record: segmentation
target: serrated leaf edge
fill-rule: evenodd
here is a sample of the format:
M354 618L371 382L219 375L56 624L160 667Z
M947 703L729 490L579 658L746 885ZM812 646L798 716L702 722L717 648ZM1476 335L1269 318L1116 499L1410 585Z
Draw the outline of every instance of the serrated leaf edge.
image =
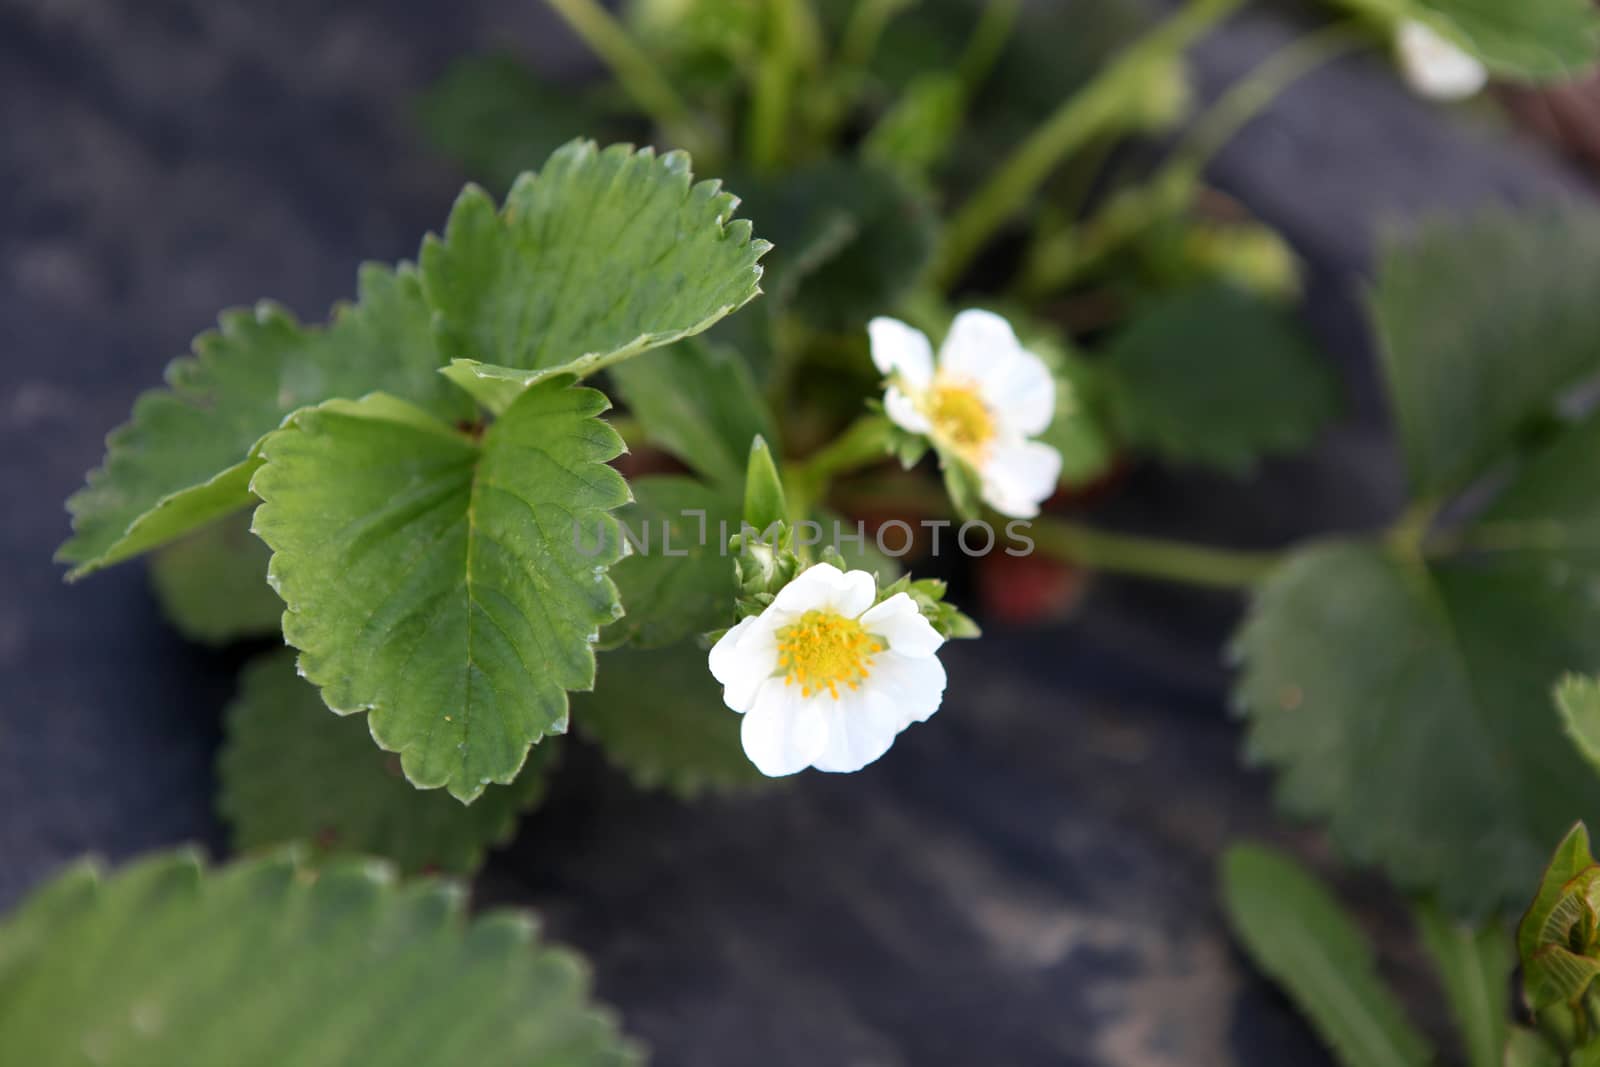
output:
M296 673L318 689L326 706L335 714L343 716L366 713L369 733L379 749L399 756L406 779L419 789L447 788L454 797L467 805L480 796L488 784L510 785L524 769L532 746L551 736L563 736L570 730L570 692L592 691L593 682L585 689L562 689L563 715L547 730L530 739L515 768L502 777L494 777L460 793L451 787L452 778L429 782L413 772L415 746L408 748L391 745L380 735L370 713L383 705L374 703L345 708L328 699L328 686L333 683L320 680L306 670L303 650L297 650ZM387 414L409 409L415 425L451 439L457 439L455 432L418 407L384 393L370 393L356 400L337 398L295 411L274 434L284 432L310 413L322 410L368 418L367 409L377 406ZM597 397L596 409L587 416L615 449L612 459L626 451L625 442L612 426L597 416L613 406L604 393L587 387L570 386ZM284 631L290 631L289 617L297 612L282 589L276 567L278 554L275 548L268 567L267 582L285 603ZM616 608L611 621L622 617L621 595L609 573L600 576ZM255 489L252 477L252 491L263 501L252 518L251 532L261 537L256 520L272 503ZM608 508L603 515L615 522L614 510L633 500L632 491L623 480L624 499ZM589 659L593 664L602 623L589 640ZM268 434L259 447L264 461L257 473L271 460L266 454L272 434Z

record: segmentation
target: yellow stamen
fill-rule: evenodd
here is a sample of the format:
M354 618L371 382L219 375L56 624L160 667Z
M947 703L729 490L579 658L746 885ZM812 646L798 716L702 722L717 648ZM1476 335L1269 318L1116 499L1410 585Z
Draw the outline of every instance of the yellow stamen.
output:
M923 399L923 410L933 428L933 436L944 442L961 457L974 462L979 460L996 433L994 418L974 385L964 382L936 382Z
M803 695L808 697L826 690L834 699L838 699L840 684L853 691L869 676L872 660L887 647L882 640L865 631L858 621L827 611L813 610L805 613L800 619L776 632L780 667L786 676L786 684L799 684Z

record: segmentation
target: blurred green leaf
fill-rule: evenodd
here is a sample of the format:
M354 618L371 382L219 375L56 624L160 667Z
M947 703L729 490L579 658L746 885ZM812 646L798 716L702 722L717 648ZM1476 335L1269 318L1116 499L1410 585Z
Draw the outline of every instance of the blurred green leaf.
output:
M1051 424L1039 439L1055 448L1062 455L1061 483L1069 487L1081 487L1097 481L1109 471L1116 457L1114 446L1094 415L1072 391L1071 383L1063 379L1057 379L1058 409ZM1069 405L1061 405L1061 398L1072 397Z
M459 162L469 177L500 195L509 189L520 173L537 169L558 147L580 136L609 141L629 140L628 124L598 102L594 93L583 85L556 85L545 81L523 62L509 55L487 55L459 59L416 100L416 118L426 137L439 152Z
M305 840L318 857L355 852L385 857L405 872L430 871L470 874L481 864L486 847L508 841L520 815L543 799L547 772L559 748L552 740L534 747L512 785L490 787L473 805L464 806L441 792L416 790L404 777L397 756L376 749L362 716L338 716L326 708L316 688L297 675L292 649L260 656L243 672L240 694L226 713L227 738L218 760L219 810L232 829L232 848L243 851Z
M644 648L660 648L732 623L735 593L733 560L727 541L740 530L741 498L738 485L712 488L688 476L652 476L635 479L630 486L636 499L618 512L618 519L630 540L629 553L611 569L625 614L603 631L602 642L607 648L628 642Z
M1047 355L1046 362L1053 365L1056 384L1056 409L1051 424L1039 439L1055 448L1062 456L1061 483L1069 487L1083 487L1105 476L1117 459L1117 446L1112 437L1106 398L1106 385L1098 366L1071 352L1064 351ZM1040 346L1030 344L1030 350L1046 355Z
M220 519L156 551L150 559L150 579L164 615L186 638L212 645L222 645L235 640L279 633L284 605L266 581L270 551L250 530L250 515L241 513Z
M1426 902L1414 908L1419 929L1449 999L1470 1067L1503 1067L1509 1035L1510 981L1516 962L1512 939L1505 923L1496 918L1475 929L1457 923Z
M766 0L627 0L622 10L635 41L655 60L674 84L701 101L720 101L735 97L743 88L753 64L759 62L761 37L770 5Z
M1600 780L1573 749L1548 708L1551 683L1568 669L1600 670L1600 608L1566 551L1514 545L1428 563L1374 546L1334 542L1299 552L1262 587L1234 646L1244 665L1235 698L1249 716L1248 753L1279 768L1278 797L1288 812L1327 821L1336 840L1360 861L1380 863L1401 888L1434 893L1451 914L1476 917L1521 902L1524 872L1543 863L1545 844L1579 815L1600 813ZM1594 423L1548 449L1463 537L1523 522L1546 533L1576 532L1574 510L1600 507L1600 485L1571 495L1600 476L1592 459L1600 434Z
M1109 55L1149 27L1150 11L1124 0L1097 0L1088 4L1026 4L976 94L966 132L971 148L983 147L989 154L969 158L967 150L958 153L953 162L980 169L1003 148L1016 142L1095 75ZM889 107L906 89L930 71L954 71L961 67L979 21L976 6L966 0L918 0L896 15L883 44L873 56L870 71L879 108ZM824 0L817 6L837 34L856 6L856 0Z
M706 651L691 641L656 650L620 649L602 654L595 692L574 697L574 723L603 747L608 758L642 787L663 788L685 798L714 790L761 785L768 781L745 756L740 738L741 716L725 706L720 687L710 673Z
M371 860L347 859L309 870L292 853L242 861L209 870L190 852L155 855L106 876L95 863L77 863L33 894L0 927L0 1061L15 1064L127 1067L186 1064L238 1067L317 1067L403 1063L411 1067L608 1067L643 1062L640 1050L618 1034L612 1012L591 1003L587 966L570 952L542 944L534 918L522 912L494 911L469 920L460 887L433 879L399 883L392 868Z
M1593 67L1600 58L1600 15L1587 0L1418 0L1419 9L1434 16L1430 20L1463 44L1497 74L1530 81L1549 81L1572 78Z
M1573 208L1529 218L1499 213L1435 224L1403 244L1391 244L1383 254L1372 299L1389 392L1416 497L1431 498L1456 493L1503 459L1524 429L1554 412L1562 394L1600 373L1600 302L1592 297L1600 285L1600 212Z
M1363 935L1324 886L1289 858L1263 847L1244 845L1229 849L1222 861L1222 896L1230 925L1259 968L1283 988L1345 1067L1425 1067L1432 1059L1427 1041L1406 1020L1398 1000L1376 973L1372 951Z
M835 161L793 169L774 179L739 179L743 208L762 235L773 242L767 286L777 304L786 302L814 327L844 331L859 329L871 316L888 312L920 280L934 250L935 219L926 197L880 166Z
M675 344L649 356L616 365L610 372L611 382L650 440L718 485L743 485L753 438L777 440L769 410L740 354L696 339Z
M1600 773L1600 678L1569 676L1561 681L1556 690L1556 703L1567 733L1582 754L1596 770Z
M1173 462L1210 466L1234 473L1246 473L1262 456L1293 452L1308 445L1339 409L1339 386L1323 354L1311 343L1292 312L1275 302L1221 284L1192 288L1155 301L1110 341L1100 369L1104 401L1120 434L1131 445Z
M1504 1067L1567 1067L1561 1054L1555 1049L1536 1031L1520 1027L1512 1028L1510 1039L1507 1045L1504 1058Z

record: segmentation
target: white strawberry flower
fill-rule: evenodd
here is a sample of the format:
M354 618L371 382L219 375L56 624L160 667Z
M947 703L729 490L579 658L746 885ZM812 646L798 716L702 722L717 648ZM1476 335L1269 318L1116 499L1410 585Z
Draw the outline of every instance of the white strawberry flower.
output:
M1037 516L1040 504L1055 492L1063 461L1058 450L1032 438L1046 431L1055 415L1055 381L1043 360L1023 347L1009 323L998 314L970 309L957 315L935 361L927 335L896 319L879 317L869 323L872 358L877 367L889 380L883 403L890 419L906 431L927 437L941 452L955 455L978 472L983 500L998 512L1018 519Z
M1448 101L1465 99L1475 95L1485 87L1489 79L1489 72L1479 60L1423 22L1408 19L1397 29L1396 44L1402 71L1409 85L1418 94L1432 99Z
M947 679L936 653L944 641L908 594L899 592L878 604L876 578L867 571L842 571L826 562L811 566L783 588L761 614L744 619L725 634L710 651L710 671L724 687L724 701L742 715L742 743L747 756L762 773L774 777L792 774L811 766L823 771L854 772L880 758L909 724L926 721L940 706Z

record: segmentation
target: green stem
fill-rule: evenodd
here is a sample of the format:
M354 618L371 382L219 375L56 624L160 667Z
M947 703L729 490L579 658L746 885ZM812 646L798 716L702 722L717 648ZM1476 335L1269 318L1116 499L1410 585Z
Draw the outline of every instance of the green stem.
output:
M869 65L887 26L894 16L909 6L915 0L859 0L853 10L842 37L834 65L837 76L853 85L857 84Z
M1032 520L1028 533L1040 554L1094 569L1223 589L1246 589L1256 586L1272 574L1283 558L1281 553L1224 550L1170 541L1102 531L1064 520L1048 517Z
M1035 300L1066 287L1114 252L1150 228L1182 211L1193 199L1193 185L1166 175L1135 187L1123 190L1089 222L1063 228L1040 238L1031 250L1017 286L1024 299Z
M1239 6L1242 0L1191 0L1181 11L1129 48L1084 89L1066 101L1036 132L1023 142L952 220L933 276L945 289L955 283L974 257L1002 225L1024 208L1060 161L1093 138L1122 122L1137 106L1151 68L1174 57L1200 35Z
M1248 124L1292 84L1331 61L1366 43L1367 38L1358 25L1349 22L1332 24L1298 39L1270 57L1222 95L1195 121L1160 168L1138 188L1125 191L1104 217L1084 226L1065 230L1038 241L1024 273L1023 292L1033 298L1064 288L1105 257L1157 224L1188 208L1209 162Z
M840 39L826 82L821 88L821 98L814 130L818 143L826 144L832 140L840 126L852 112L867 78L868 67L889 22L915 0L860 0L855 5Z
M624 27L596 0L546 0L568 25L611 70L619 83L638 106L659 126L666 137L695 155L709 154L712 144L695 121L689 108L648 56L631 38Z
M1098 530L1047 515L1024 524L1039 554L1094 569L1217 588L1248 589L1268 578L1285 557L1284 553L1228 550ZM790 463L786 480L791 514L803 517L825 496L833 477L884 460L890 424L883 415L865 416L831 444L804 461ZM879 505L894 501L917 514L949 514L949 503L944 494L899 486L889 495L874 489L869 498ZM990 522L1007 523L1005 517L989 515Z
M765 42L752 91L753 96L747 120L746 135L749 161L758 170L771 171L781 163L791 134L794 89L800 68L815 59L816 29L805 0L766 0Z
M958 66L958 74L968 94L973 94L988 76L1010 37L1021 8L1021 0L988 0Z
M825 497L833 479L841 475L885 460L888 456L888 445L891 423L884 415L865 415L852 424L842 435L804 460L791 462L786 480L791 511L806 516L813 505Z
M1335 22L1299 38L1266 59L1209 106L1205 113L1192 124L1157 175L1181 172L1197 182L1206 165L1248 124L1260 115L1272 102L1293 84L1336 59L1368 44L1368 37L1356 23Z
M1387 531L1385 539L1389 548L1397 554L1409 560L1422 562L1429 547L1428 536L1440 507L1436 500L1424 499L1412 503Z

